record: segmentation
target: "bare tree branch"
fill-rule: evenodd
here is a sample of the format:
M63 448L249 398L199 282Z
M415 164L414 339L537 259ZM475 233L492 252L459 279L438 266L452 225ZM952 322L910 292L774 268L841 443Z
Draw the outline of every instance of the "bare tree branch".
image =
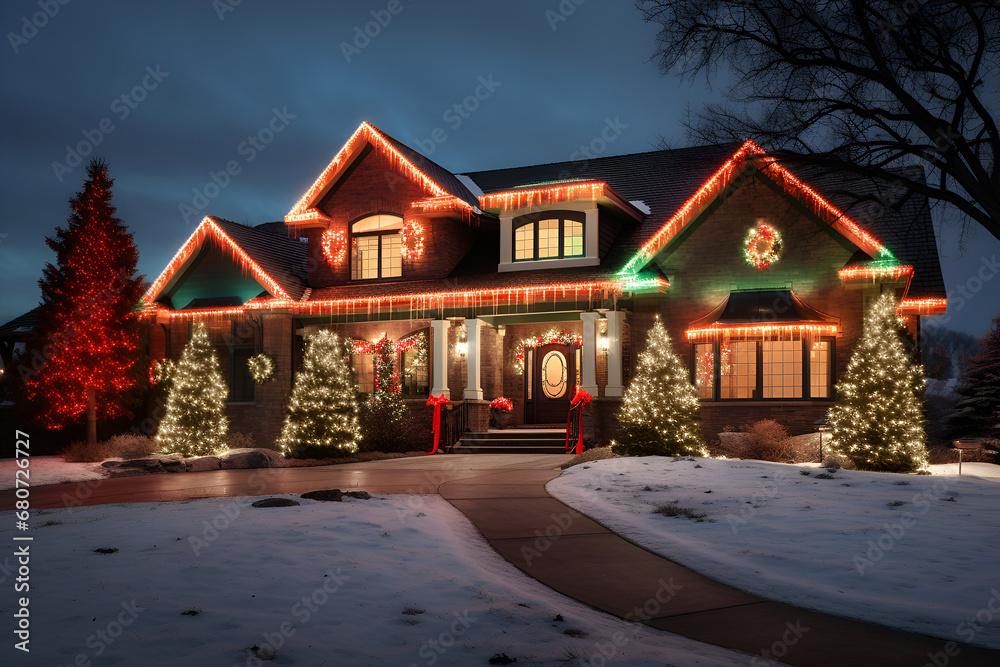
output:
M725 67L727 105L710 105L684 120L690 137L700 142L724 142L752 138L784 162L799 162L853 174L875 182L898 184L933 201L952 207L964 217L963 235L972 220L1000 240L1000 132L997 115L1000 104L1000 4L993 0L740 0L638 0L646 21L660 25L654 59L663 74L674 73L691 80L703 74L710 81ZM912 178L911 166L920 166L928 176Z

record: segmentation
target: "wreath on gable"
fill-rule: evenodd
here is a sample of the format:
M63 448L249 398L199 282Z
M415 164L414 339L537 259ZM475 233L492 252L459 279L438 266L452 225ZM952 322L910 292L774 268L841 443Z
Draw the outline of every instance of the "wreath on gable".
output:
M746 261L758 270L763 270L767 269L780 258L782 247L782 239L778 232L771 226L762 222L754 228L750 229L746 238L743 250Z

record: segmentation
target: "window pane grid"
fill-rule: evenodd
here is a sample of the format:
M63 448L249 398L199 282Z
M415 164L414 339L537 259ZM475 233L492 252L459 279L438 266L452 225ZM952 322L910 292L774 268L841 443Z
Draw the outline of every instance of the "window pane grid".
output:
M539 259L553 258L559 256L559 219L554 220L543 220L539 222L538 237L538 255Z
M728 362L720 367L720 397L724 399L747 399L754 398L757 384L757 343L752 341L744 342L731 342L724 346L721 355L728 358Z
M802 398L802 340L794 341L763 341L763 398Z
M815 398L829 398L829 383L831 369L830 358L830 343L826 341L815 341L810 350L810 397Z
M564 220L564 242L563 255L567 257L583 256L583 245L584 241L583 234L583 223L572 220Z
M372 279L378 277L378 236L368 236L366 237L355 237L352 242L352 279Z
M401 235L381 235L382 255L381 277L398 277L402 275Z
M374 354L367 354L355 353L353 356L353 366L355 374L356 383L360 392L365 393L369 393L374 392Z
M530 223L520 227L515 230L515 260L534 259L534 223Z
M699 398L706 399L710 399L714 398L714 379L715 359L714 344L699 344L695 346L695 382L699 392Z

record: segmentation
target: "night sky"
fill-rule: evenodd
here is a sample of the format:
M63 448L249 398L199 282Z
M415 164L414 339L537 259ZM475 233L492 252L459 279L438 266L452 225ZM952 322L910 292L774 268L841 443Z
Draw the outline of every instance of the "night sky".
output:
M716 94L702 81L692 84L661 75L649 60L656 31L628 1L562 0L562 8L576 7L568 16L559 14L560 0L484 3L419 0L325 1L185 0L166 2L7 0L0 7L4 145L1 157L4 216L0 226L0 324L32 308L39 300L38 282L44 263L55 259L43 240L69 216L68 200L81 188L86 170L67 157L67 146L100 141L94 153L109 160L119 215L130 227L140 252L139 271L154 279L206 213L251 224L280 220L364 119L456 173L569 159L611 122L625 127L603 155L652 150L663 137L674 147L687 145L680 119L689 105L695 110ZM1000 253L1000 242L979 230L961 257L955 245L956 229L947 228L940 248L950 298L948 326L979 336L986 331L1000 301L1000 276L956 309L956 291ZM206 204L195 196L233 159L241 171ZM375 37L355 44L356 30L375 20L372 11L386 24ZM453 107L478 91L483 98L474 111L458 114ZM266 145L246 141L271 124L280 129ZM53 17L39 15L41 4L59 8ZM446 140L436 144L430 137L440 127ZM23 25L34 16L41 29ZM181 204L200 211L183 215Z

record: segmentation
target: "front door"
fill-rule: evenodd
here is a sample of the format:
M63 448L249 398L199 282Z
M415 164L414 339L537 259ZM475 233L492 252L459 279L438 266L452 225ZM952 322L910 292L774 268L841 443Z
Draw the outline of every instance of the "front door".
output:
M530 379L526 384L526 423L545 424L561 424L565 421L576 386L575 351L570 345L548 344L533 349L530 356L526 355L526 361L530 361L531 368Z

